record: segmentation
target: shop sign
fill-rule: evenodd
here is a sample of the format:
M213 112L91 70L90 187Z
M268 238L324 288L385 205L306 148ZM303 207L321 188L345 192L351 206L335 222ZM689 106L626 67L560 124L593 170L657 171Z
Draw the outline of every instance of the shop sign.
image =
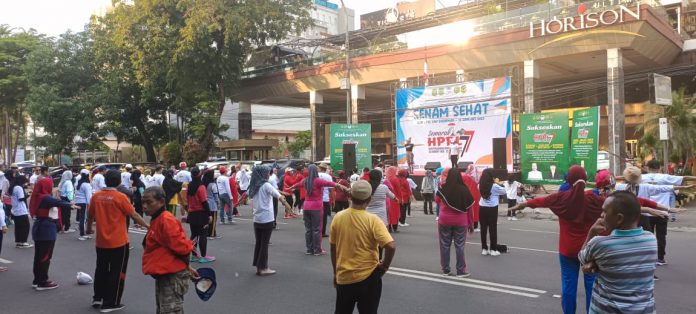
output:
M640 3L637 3L634 11L623 5L616 8L599 12L593 12L587 13L587 6L583 4L578 6L578 16L570 17L564 17L559 19L555 17L550 20L542 20L538 22L530 22L529 32L530 38L563 33L580 30L590 29L601 26L605 26L623 23L629 16L636 20L640 20Z

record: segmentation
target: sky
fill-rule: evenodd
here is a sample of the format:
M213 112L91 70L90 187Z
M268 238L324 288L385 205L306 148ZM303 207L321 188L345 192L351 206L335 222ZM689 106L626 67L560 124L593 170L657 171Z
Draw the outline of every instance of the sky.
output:
M13 27L20 27L25 29L34 28L39 32L52 36L58 36L69 29L75 32L82 31L91 14L108 4L112 0L0 0L0 24L7 24ZM359 25L359 15L396 5L397 0L344 0L346 6L355 10L356 14L356 25ZM456 5L460 0L437 0L437 7ZM332 2L340 5L340 0L329 0Z

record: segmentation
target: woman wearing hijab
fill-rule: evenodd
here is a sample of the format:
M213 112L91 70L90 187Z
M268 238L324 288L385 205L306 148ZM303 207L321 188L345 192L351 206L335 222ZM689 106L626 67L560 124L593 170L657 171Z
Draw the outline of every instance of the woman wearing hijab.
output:
M578 254L584 243L590 228L602 214L602 206L606 198L606 195L598 195L591 190L585 191L587 176L584 168L574 164L568 171L566 180L571 186L570 190L555 193L545 197L539 197L517 205L509 210L521 210L527 207L536 208L549 208L558 218L560 228L559 237L559 256L562 280L562 308L564 313L575 313L576 307L576 300L579 270L581 265L578 258ZM596 277L594 273L583 273L586 299L586 310L589 311L593 284ZM657 208L658 204L650 200L638 198L642 207Z
M326 254L321 245L322 236L321 232L323 203L323 187L335 187L347 191L348 189L331 181L319 179L318 168L315 164L308 167L308 175L303 181L299 182L292 187L292 191L304 187L308 193L304 205L304 212L303 216L306 232L305 231L306 249L306 255L313 255L318 256Z
M401 181L397 177L397 168L393 166L389 166L386 170L385 174L387 179L383 182L393 193L397 199L391 200L387 200L387 204L388 210L387 209L389 228L390 232L398 233L399 218L401 210L401 205L403 198L402 194Z
M275 219L273 207L273 198L278 199L284 206L287 213L292 209L285 197L281 197L281 193L278 191L277 186L268 182L272 168L260 165L253 168L249 186L247 193L252 200L253 217L255 238L255 245L253 261L253 266L257 267L256 275L263 276L274 275L277 272L268 267L268 249L272 232L274 228Z
M334 211L339 212L350 207L349 198L349 194L341 190L335 190L335 202ZM350 188L350 184L346 177L345 171L341 170L338 173L338 179L337 184L341 185L347 188Z
M58 213L50 209L57 206L60 210L67 211L78 207L67 202L55 199L51 196L53 185L50 176L45 176L38 180L32 193L29 205L31 215L36 218L32 228L32 235L35 245L35 251L33 267L34 279L31 285L37 290L46 290L58 288L58 284L48 280L48 272L57 236L58 228ZM47 168L42 167L42 173L47 172Z
M397 175L398 181L401 183L399 184L401 191L401 200L400 211L399 226L405 227L410 225L406 223L407 213L409 212L412 193L411 187L408 181L408 170L404 169L400 169Z
M182 188L182 182L177 181L174 177L174 171L170 169L164 172L165 179L164 179L162 187L165 193L167 209L172 215L176 216L176 210L178 206L178 195Z
M427 170L422 182L421 187L421 194L423 197L423 203L424 215L429 215L427 214L433 215L433 205L434 187L435 185L432 170Z
M207 240L210 221L210 215L211 211L209 206L206 187L202 184L201 170L197 167L192 167L190 171L192 176L192 180L188 186L187 195L188 213L186 219L190 226L191 236L191 240L194 240L194 247L200 247L200 254L194 254L191 258L191 262L206 263L215 261L215 256L207 256Z
M66 170L62 173L61 180L58 186L61 200L68 202L72 202L74 198L74 186L72 181L73 175L70 170ZM71 210L61 211L61 229L60 233L70 233L75 231L74 229L70 229Z
M479 202L480 208L481 237L482 249L482 255L500 256L500 253L497 248L497 227L498 213L499 197L506 194L505 188L495 182L495 178L493 176L492 169L489 168L484 170L479 180L479 190L481 197ZM490 250L487 244L487 235L490 231Z
M136 212L140 215L144 217L143 210L143 206L142 199L143 201L144 192L146 188L145 183L141 181L142 175L141 171L136 169L132 172L131 177L131 188L133 192L132 195L132 201ZM140 229L140 226L136 224L135 227Z
M89 171L85 169L81 170L81 174L76 186L75 201L76 204L79 208L76 213L78 223L78 227L80 235L77 240L84 241L93 237L89 235L86 235L85 231L86 211L90 202L92 195L92 188L91 183L89 177Z
M210 240L222 238L217 234L216 228L218 216L218 201L220 198L218 187L216 180L214 177L214 171L210 170L205 170L204 172L202 181L204 186L206 187L207 197L208 204L211 212L212 220L209 225L209 230L210 230L208 239ZM226 177L225 180L230 181ZM219 205L224 206L223 203Z
M367 211L376 215L381 219L386 226L388 226L387 203L388 199L395 200L395 196L384 183L382 185L382 172L375 169L369 172L369 182L372 187L372 198L366 209Z
M28 237L30 229L30 219L26 201L26 191L24 189L28 182L27 178L21 174L16 176L9 188L9 192L11 196L12 206L11 211L12 217L15 223L15 240L17 248L30 248L34 246L28 243Z
M473 213L471 208L474 203L474 199L468 187L464 184L459 169L453 168L448 171L446 180L438 190L435 200L440 206L440 215L438 221L438 229L440 248L440 259L443 275L450 275L450 248L453 241L454 243L456 258L456 277L467 277L470 275L466 267L464 252L467 230L469 233L473 232Z
M479 203L481 198L481 194L478 188L478 178L476 174L476 169L474 165L470 164L467 169L466 173L462 173L462 177L464 184L468 187L474 198L475 202L472 208L473 213L474 229L475 232L480 232L479 224L480 218L480 207Z

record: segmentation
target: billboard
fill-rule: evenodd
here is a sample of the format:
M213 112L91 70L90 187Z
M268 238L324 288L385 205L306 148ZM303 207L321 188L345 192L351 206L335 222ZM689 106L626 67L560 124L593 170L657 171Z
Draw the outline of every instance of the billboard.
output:
M367 167L372 169L371 146L371 124L342 124L332 123L330 126L330 153L331 165L333 169L343 170L343 144L355 144L356 163L359 169Z
M490 79L444 85L401 89L396 91L397 164L401 167L408 167L405 143L410 139L413 148L413 168L415 174L424 174L426 162L440 162L443 167L452 167L449 157L450 147L454 145L459 147L459 161L473 162L478 168L493 167L493 138L506 138L507 148L506 157L508 170L512 170L511 95L511 80L509 76Z
M419 0L412 2L399 2L393 7L380 10L360 15L360 26L362 30L374 28L425 16L435 11L435 0Z
M568 111L543 113L525 114L520 115L520 145L522 182L529 184L561 184L564 180L564 175L569 167L569 134Z
M579 165L586 169L588 177L588 181L594 182L595 176L597 169L600 115L599 107L590 107L592 108L577 110L573 111L573 127L571 135L570 158L570 165Z

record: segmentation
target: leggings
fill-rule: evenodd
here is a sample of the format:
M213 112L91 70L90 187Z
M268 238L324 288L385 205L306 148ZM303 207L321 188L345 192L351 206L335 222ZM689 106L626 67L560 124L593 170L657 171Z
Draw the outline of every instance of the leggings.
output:
M16 216L12 215L13 219L15 222L15 243L25 243L27 242L30 229L30 223L29 216L27 215Z
M406 214L410 203L405 203L407 204L401 204L400 207L400 214L399 221L401 224L405 224L406 220Z
M303 199L301 199L301 194L299 190L294 190L293 194L294 194L296 201L294 205L298 208L301 209L302 207Z
M85 223L87 204L76 204L81 208L79 209L78 209L76 214L77 218L77 220L80 236L85 236Z
M200 249L199 253L199 257L203 257L207 256L207 243L208 229L208 225L198 224L190 224L191 237L190 238L191 240L198 239L198 245Z
M481 206L480 209L481 236L482 249L487 250L490 248L487 244L487 234L490 230L490 240L491 244L490 249L497 251L497 230L498 210L498 206L491 207Z
M428 214L428 207L429 209L429 213L432 214L433 214L433 193L422 193L423 199L424 199L423 202L424 213L427 214Z
M61 215L62 228L58 231L68 231L70 226L71 210L66 210L60 209ZM68 202L70 202L71 201L67 198L61 196L61 200Z

